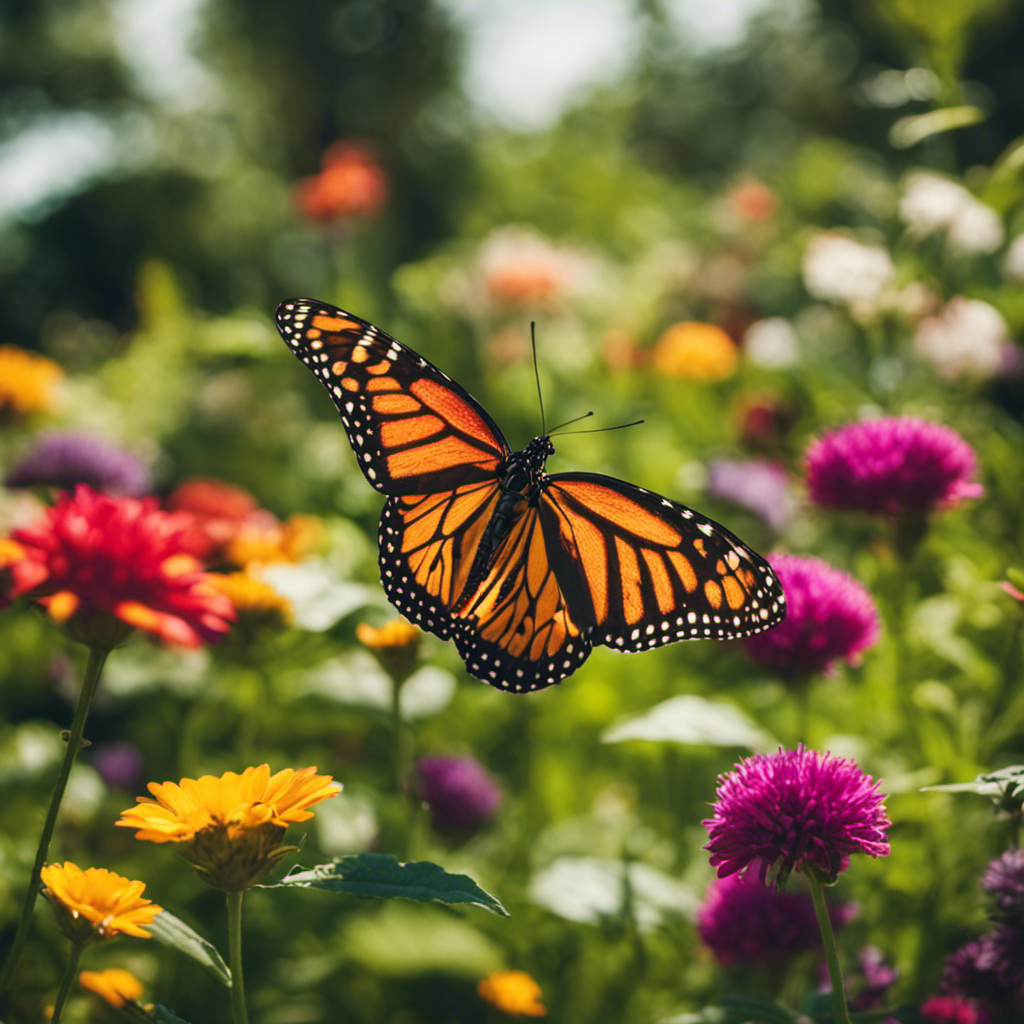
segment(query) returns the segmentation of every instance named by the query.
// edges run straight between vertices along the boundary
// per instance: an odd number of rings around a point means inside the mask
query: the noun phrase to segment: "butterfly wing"
[[[487,575],[454,610],[452,630],[457,647],[472,675],[498,688],[521,693],[556,684],[580,667],[592,649],[591,626],[575,618],[570,608],[571,597],[563,588],[548,557],[548,543],[538,507],[526,506],[499,547]]]
[[[378,491],[390,495],[419,495],[451,492],[463,485],[487,481],[495,485],[510,449],[498,426],[480,404],[461,387],[431,363],[368,322],[334,306],[309,299],[289,299],[277,309],[277,328],[296,356],[316,375],[334,400],[363,474]]]
[[[759,633],[781,622],[785,615],[785,596],[769,563],[723,527],[690,508],[626,482],[599,474],[567,473],[546,477],[539,505],[550,562],[579,622],[593,622],[593,643],[624,651],[641,651],[675,641],[696,638],[731,639]]]

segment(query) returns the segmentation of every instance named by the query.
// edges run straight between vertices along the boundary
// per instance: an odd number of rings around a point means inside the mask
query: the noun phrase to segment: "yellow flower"
[[[315,766],[299,770],[285,769],[271,776],[268,764],[248,768],[240,775],[233,772],[161,784],[151,783],[147,786],[153,798],[140,797],[136,806],[123,812],[116,825],[139,829],[135,838],[160,843],[172,842],[181,844],[179,851],[206,883],[228,892],[240,891],[256,883],[284,856],[295,848],[280,846],[288,825],[312,819],[309,807],[336,795],[342,787],[328,776],[316,774]]]
[[[111,1006],[119,1008],[131,1003],[137,1003],[144,992],[143,983],[129,971],[115,968],[98,971],[81,971],[78,979],[81,986],[99,996]]]
[[[279,629],[291,624],[293,620],[293,607],[290,601],[278,593],[272,585],[255,577],[246,571],[224,574],[211,573],[207,577],[208,581],[231,601],[240,616],[236,629],[243,629],[247,626],[258,628]]]
[[[5,345],[0,347],[0,420],[16,419],[35,412],[47,411],[52,408],[55,389],[65,375],[62,368],[52,360],[15,347]]]
[[[739,358],[737,346],[722,329],[714,325],[695,322],[679,322],[668,328],[656,343],[652,356],[652,365],[656,371],[671,377],[703,381],[714,381],[723,380],[733,375],[737,369]]]
[[[526,972],[516,970],[493,972],[479,982],[478,991],[480,996],[503,1012],[510,1015],[542,1016],[548,1012],[540,1001],[542,993],[536,981]]]
[[[163,908],[141,897],[145,883],[130,880],[105,869],[90,868],[84,871],[71,862],[45,865],[41,873],[44,895],[55,908],[63,930],[74,943],[81,944],[123,934],[149,939],[150,935],[145,929]]]
[[[357,639],[374,654],[392,678],[401,682],[412,672],[416,664],[418,651],[422,633],[419,628],[401,618],[396,618],[379,627],[375,627],[367,623],[359,623],[356,628]]]
[[[234,565],[245,567],[255,564],[295,563],[312,550],[321,542],[323,534],[323,523],[315,516],[295,515],[283,522],[252,517],[251,521],[243,521],[226,546],[226,555],[229,562]]]

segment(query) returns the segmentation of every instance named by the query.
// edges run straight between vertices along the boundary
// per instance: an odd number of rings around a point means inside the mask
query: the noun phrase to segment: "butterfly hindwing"
[[[583,587],[589,598],[588,613],[594,621],[593,642],[624,651],[641,651],[675,641],[696,638],[732,639],[761,632],[780,622],[786,613],[783,591],[768,563],[723,527],[690,508],[616,478],[586,473],[565,473],[546,477],[539,505],[549,539],[549,557],[565,590]]]
[[[310,299],[292,299],[282,303],[277,312],[277,328],[298,358],[310,368],[327,390],[339,412],[360,467],[369,482],[381,493],[408,495],[444,492],[466,483],[494,480],[511,449],[493,419],[463,388],[422,357],[371,324],[339,308]]]

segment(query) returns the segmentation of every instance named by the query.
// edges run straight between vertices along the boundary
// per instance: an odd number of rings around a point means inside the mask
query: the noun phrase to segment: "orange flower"
[[[268,764],[246,769],[241,775],[229,771],[219,777],[209,776],[147,786],[152,798],[140,797],[136,806],[123,812],[116,825],[139,829],[135,838],[160,843],[181,843],[179,851],[209,885],[228,891],[239,891],[253,885],[293,848],[280,846],[289,824],[307,821],[314,816],[307,808],[337,794],[341,787],[328,776],[316,774],[314,766],[299,770],[285,769],[271,776]]]
[[[299,515],[293,516],[283,523],[267,515],[263,517],[254,517],[242,522],[238,530],[226,547],[225,553],[229,563],[242,567],[285,562],[290,563],[297,562],[320,542],[323,534],[322,522],[316,517]]]
[[[480,996],[503,1012],[510,1015],[542,1016],[548,1012],[540,1001],[542,993],[536,981],[528,974],[522,971],[513,970],[493,972],[479,982],[477,990]]]
[[[726,197],[729,209],[739,220],[750,223],[770,220],[776,213],[779,203],[776,193],[759,179],[749,174],[744,174],[734,182],[729,189]]]
[[[670,326],[659,339],[652,353],[652,365],[657,372],[680,379],[703,381],[717,381],[726,379],[735,373],[739,360],[738,348],[722,328],[710,324],[683,321]]]
[[[308,220],[319,223],[327,223],[373,217],[382,210],[388,198],[388,182],[372,148],[364,143],[349,141],[335,143],[323,156],[323,168],[318,175],[302,180],[296,188],[296,202],[300,211]]]
[[[35,600],[82,642],[113,647],[137,627],[168,642],[194,647],[218,638],[228,631],[234,612],[227,598],[213,590],[195,557],[187,535],[189,524],[185,519],[158,510],[154,500],[101,494],[82,484],[70,495],[61,495],[54,507],[45,510],[40,521],[18,529],[0,547],[0,606],[23,595]]]
[[[420,642],[423,634],[418,627],[401,618],[396,618],[379,627],[364,623],[358,624],[356,628],[356,638],[374,654],[393,679],[404,680],[412,671],[415,666]]]
[[[112,1007],[119,1008],[131,1003],[137,1003],[145,990],[143,984],[133,973],[123,969],[111,968],[100,971],[81,971],[78,979],[81,986],[99,996]]]
[[[44,896],[51,902],[58,914],[62,928],[73,942],[80,944],[125,934],[141,938],[150,938],[150,933],[145,930],[162,908],[141,896],[145,883],[130,880],[105,869],[92,868],[84,870],[69,862],[44,866],[41,872]]]
[[[485,294],[493,304],[526,308],[550,308],[562,305],[579,288],[590,269],[586,258],[579,252],[569,248],[557,246],[543,236],[527,228],[507,227],[494,232],[482,243],[478,258]]]
[[[49,359],[12,346],[2,345],[0,349],[0,421],[19,419],[32,413],[49,411],[53,405],[56,389],[65,374],[58,364]]]

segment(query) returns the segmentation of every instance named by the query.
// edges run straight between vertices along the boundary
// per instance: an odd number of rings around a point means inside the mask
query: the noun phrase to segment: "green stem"
[[[833,931],[826,904],[823,884],[811,875],[807,874],[815,912],[822,937],[832,992],[835,1024],[850,1024],[850,1020],[846,1000],[842,973]]]
[[[36,899],[38,895],[41,872],[47,860],[50,843],[63,797],[75,758],[82,745],[86,719],[110,648],[91,647],[81,690],[72,725],[68,736],[65,754],[52,795],[15,936],[0,978],[0,1004],[8,991],[26,939]]]
[[[392,758],[392,773],[395,792],[400,796],[403,792],[407,773],[405,726],[401,706],[401,693],[404,679],[396,674],[392,676],[392,700],[391,713],[393,737]]]
[[[234,1024],[248,1024],[242,966],[241,945],[241,912],[243,891],[226,893],[228,926],[229,962],[232,978],[231,995]]]
[[[59,1024],[64,1007],[77,974],[78,965],[85,946],[76,943],[72,943],[68,962],[55,1003],[51,1019],[51,1024]]]

